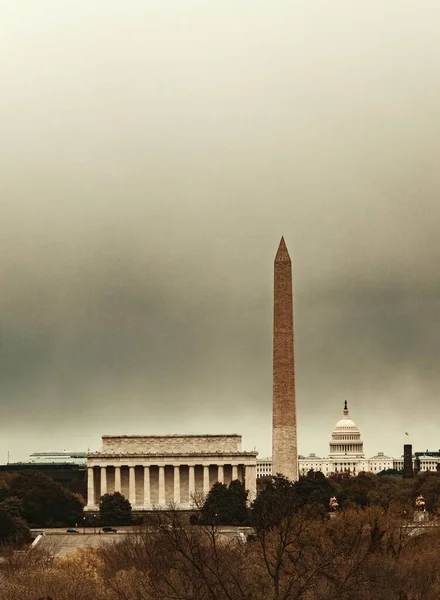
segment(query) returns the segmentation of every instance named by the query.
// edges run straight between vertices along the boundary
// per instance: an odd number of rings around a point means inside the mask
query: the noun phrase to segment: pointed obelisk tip
[[[282,235],[279,245],[275,259],[275,261],[289,261],[290,263],[290,258],[285,241],[283,236]]]

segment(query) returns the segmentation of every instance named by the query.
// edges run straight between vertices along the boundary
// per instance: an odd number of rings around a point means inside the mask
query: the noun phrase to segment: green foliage
[[[201,510],[201,521],[205,524],[232,525],[241,525],[246,524],[248,519],[247,506],[246,507],[248,493],[242,483],[238,480],[234,480],[227,486],[221,483],[214,484],[207,496]]]
[[[278,475],[267,480],[257,497],[252,504],[251,520],[254,527],[258,530],[268,529],[280,523],[286,518],[295,513],[299,508],[301,504],[301,499],[296,491],[294,483],[282,475]]]
[[[118,525],[131,525],[131,518],[132,508],[130,503],[123,495],[118,492],[111,494],[106,494],[101,497],[99,506],[100,512],[100,519],[101,525],[107,526]]]
[[[377,473],[378,476],[393,475],[402,475],[403,473],[403,471],[392,468],[387,468],[389,469],[385,469]]]
[[[251,520],[258,530],[270,528],[280,524],[283,520],[297,513],[302,509],[312,510],[316,515],[322,514],[328,510],[330,496],[336,496],[340,509],[372,507],[376,506],[385,511],[395,508],[402,514],[410,515],[414,507],[414,501],[418,494],[423,494],[427,509],[434,514],[440,514],[440,472],[424,472],[415,479],[405,479],[400,475],[383,473],[379,476],[375,474],[362,472],[356,476],[346,473],[335,474],[329,478],[323,477],[321,473],[310,470],[307,475],[296,482],[292,482],[281,476],[259,480],[259,493],[252,506]]]
[[[399,506],[404,510],[409,510],[415,497],[412,491],[412,485],[411,480],[405,479],[398,475],[383,475],[379,476],[372,473],[361,472],[356,476],[332,476],[330,480],[335,488],[335,492],[339,500],[341,508],[347,508],[351,506],[358,506],[362,507],[373,506],[378,506],[387,511],[392,506]]]
[[[268,529],[279,524],[286,518],[291,516],[303,508],[311,509],[316,515],[323,515],[328,509],[330,498],[336,494],[335,484],[321,473],[310,470],[306,477],[302,477],[296,482],[292,482],[283,476],[279,475],[266,480],[252,506],[252,519],[254,526],[258,529]]]
[[[425,500],[427,510],[434,514],[440,514],[440,473],[427,471],[419,474],[418,477],[413,480],[411,494],[412,501],[413,503],[417,495],[422,494]]]
[[[227,485],[219,482],[216,482],[213,486],[206,497],[201,510],[201,522],[205,524],[225,524],[228,507],[229,497]]]
[[[50,478],[38,472],[28,471],[17,476],[11,483],[6,500],[6,508],[10,510],[14,507],[18,510],[20,505],[21,515],[31,527],[57,526],[74,525],[80,521],[82,517],[83,503],[80,497],[63,488],[60,484],[56,483]]]
[[[334,488],[340,504],[341,508],[353,506],[358,506],[365,507],[370,504],[369,493],[376,487],[377,481],[377,477],[373,474],[361,472],[355,477],[344,474],[334,475],[329,479]]]
[[[299,500],[298,505],[302,507],[307,505],[316,507],[316,509],[327,509],[329,504],[330,497],[334,495],[335,492],[333,484],[319,472],[312,472],[306,477],[300,478],[294,485],[295,492]]]

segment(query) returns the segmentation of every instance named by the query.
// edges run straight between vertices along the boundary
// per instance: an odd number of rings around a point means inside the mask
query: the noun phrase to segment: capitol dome
[[[352,430],[359,431],[354,421],[348,417],[343,417],[343,418],[339,420],[336,424],[334,431],[344,430],[344,431],[348,429]]]
[[[364,457],[363,446],[360,432],[354,421],[349,416],[347,401],[345,401],[342,418],[337,422],[332,434],[332,438],[330,442],[330,448],[329,457],[333,457],[336,458],[348,456],[353,457]]]

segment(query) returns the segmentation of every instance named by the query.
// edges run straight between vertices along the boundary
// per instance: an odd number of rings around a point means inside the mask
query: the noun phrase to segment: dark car
[[[107,527],[103,527],[102,530],[103,533],[116,533],[117,531],[116,529],[112,527],[106,526]]]
[[[78,534],[79,532],[78,530],[74,529],[67,529],[67,531],[65,532],[73,534]]]

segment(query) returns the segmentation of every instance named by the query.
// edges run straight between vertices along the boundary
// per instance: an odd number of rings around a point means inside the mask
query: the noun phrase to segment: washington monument
[[[295,379],[293,329],[293,305],[291,260],[284,239],[281,239],[274,263],[274,318],[273,341],[273,423],[272,446],[273,475],[279,473],[292,480],[298,480],[297,432],[296,417]]]

